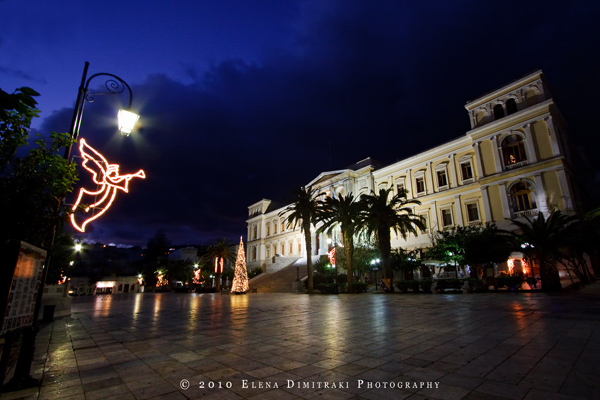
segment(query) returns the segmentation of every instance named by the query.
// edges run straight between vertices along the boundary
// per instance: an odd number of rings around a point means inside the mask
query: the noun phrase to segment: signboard
[[[10,247],[6,259],[10,260],[9,271],[13,274],[9,279],[10,284],[5,302],[5,306],[0,335],[25,327],[32,326],[37,295],[40,289],[43,276],[43,268],[46,257],[46,251],[21,241],[15,241]]]

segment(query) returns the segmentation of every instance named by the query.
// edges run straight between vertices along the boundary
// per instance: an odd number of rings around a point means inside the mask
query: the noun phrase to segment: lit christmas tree
[[[240,243],[237,256],[234,275],[231,292],[238,294],[246,293],[249,289],[249,283],[247,271],[246,266],[246,262],[243,242],[240,236]]]

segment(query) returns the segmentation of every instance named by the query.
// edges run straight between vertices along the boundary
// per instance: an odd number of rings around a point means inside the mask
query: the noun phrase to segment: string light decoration
[[[246,265],[246,261],[243,242],[242,237],[240,237],[240,244],[238,248],[238,252],[235,267],[234,278],[232,284],[231,293],[241,294],[246,293],[249,289],[249,283],[247,270]]]
[[[224,261],[223,257],[215,257],[215,273],[219,274],[223,272]]]
[[[196,268],[194,271],[194,274],[193,283],[199,285],[204,283],[204,279],[201,273],[201,269],[200,268]]]
[[[75,212],[72,213],[70,217],[73,227],[81,232],[85,232],[85,226],[105,213],[112,204],[117,194],[117,190],[121,190],[127,193],[129,181],[134,178],[146,178],[143,169],[133,174],[119,175],[119,164],[109,164],[105,157],[100,154],[97,150],[88,145],[85,139],[81,139],[79,147],[80,152],[83,158],[82,167],[91,173],[93,182],[99,186],[98,190],[88,190],[84,188],[80,189],[78,197],[72,208],[73,212],[79,207],[85,194],[94,200],[83,209],[86,214],[91,212],[91,216],[86,219],[79,225],[75,220]]]
[[[329,260],[332,265],[335,266],[336,264],[335,256],[336,252],[336,247],[333,247],[327,254]]]

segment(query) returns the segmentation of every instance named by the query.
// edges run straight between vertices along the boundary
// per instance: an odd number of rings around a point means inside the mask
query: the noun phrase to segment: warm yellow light
[[[121,109],[118,113],[118,125],[119,129],[124,136],[129,136],[133,129],[140,116],[139,115],[127,110]]]

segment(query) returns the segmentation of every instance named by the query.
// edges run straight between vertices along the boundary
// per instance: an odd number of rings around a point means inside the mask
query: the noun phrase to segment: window
[[[300,241],[298,244],[298,253],[301,254],[302,252],[302,247]]]
[[[252,249],[252,259],[255,260],[257,259],[257,250],[256,246],[253,246]]]
[[[266,236],[269,236],[270,234],[270,224],[267,224],[266,231]]]
[[[273,225],[273,234],[277,234],[277,224],[274,220]]]
[[[513,98],[511,98],[506,101],[506,105],[507,113],[508,115],[516,113],[518,111],[517,106],[516,100]]]
[[[532,187],[529,183],[525,182],[520,182],[514,185],[513,185],[510,191],[511,196],[513,205],[513,212],[519,212],[536,209],[537,208],[535,200],[534,191]]]
[[[468,180],[472,180],[473,178],[473,173],[471,163],[470,161],[466,161],[468,162],[463,162],[460,164],[461,176],[463,182]]]
[[[421,217],[421,221],[423,222],[424,227],[425,228],[421,229],[421,233],[424,234],[428,233],[429,229],[429,218],[428,213],[424,213],[426,214],[419,214],[419,217]]]
[[[270,247],[267,247],[266,250],[266,258],[268,259],[270,256]]]
[[[291,242],[289,245],[289,251],[290,255],[293,254],[293,245]]]
[[[437,173],[438,184],[438,188],[448,187],[448,184],[446,172],[445,170],[438,170]]]
[[[480,221],[478,207],[477,203],[467,203],[466,206],[467,214],[467,218],[469,223],[473,222],[477,222]]]
[[[283,243],[281,246],[281,254],[282,256],[285,255],[285,246]]]
[[[284,222],[281,222],[281,232],[284,232],[285,228]]]
[[[254,225],[253,230],[253,239],[255,239],[256,240],[258,236],[257,231],[257,225]]]
[[[504,115],[504,110],[502,104],[497,104],[493,109],[495,119],[497,120],[502,118],[506,115]]]
[[[425,192],[425,182],[424,177],[417,177],[415,181],[416,183],[416,190],[417,194],[424,194]]]
[[[527,161],[527,157],[525,151],[525,146],[523,142],[523,138],[519,135],[514,134],[505,138],[502,142],[502,150],[504,165],[509,168],[516,167],[521,165]]]
[[[452,213],[450,208],[446,208],[441,210],[442,222],[443,227],[448,227],[453,225],[453,222]]]
[[[405,192],[405,188],[404,181],[402,178],[402,180],[397,182],[396,185],[396,193],[400,195]],[[403,195],[406,196],[406,193]]]

